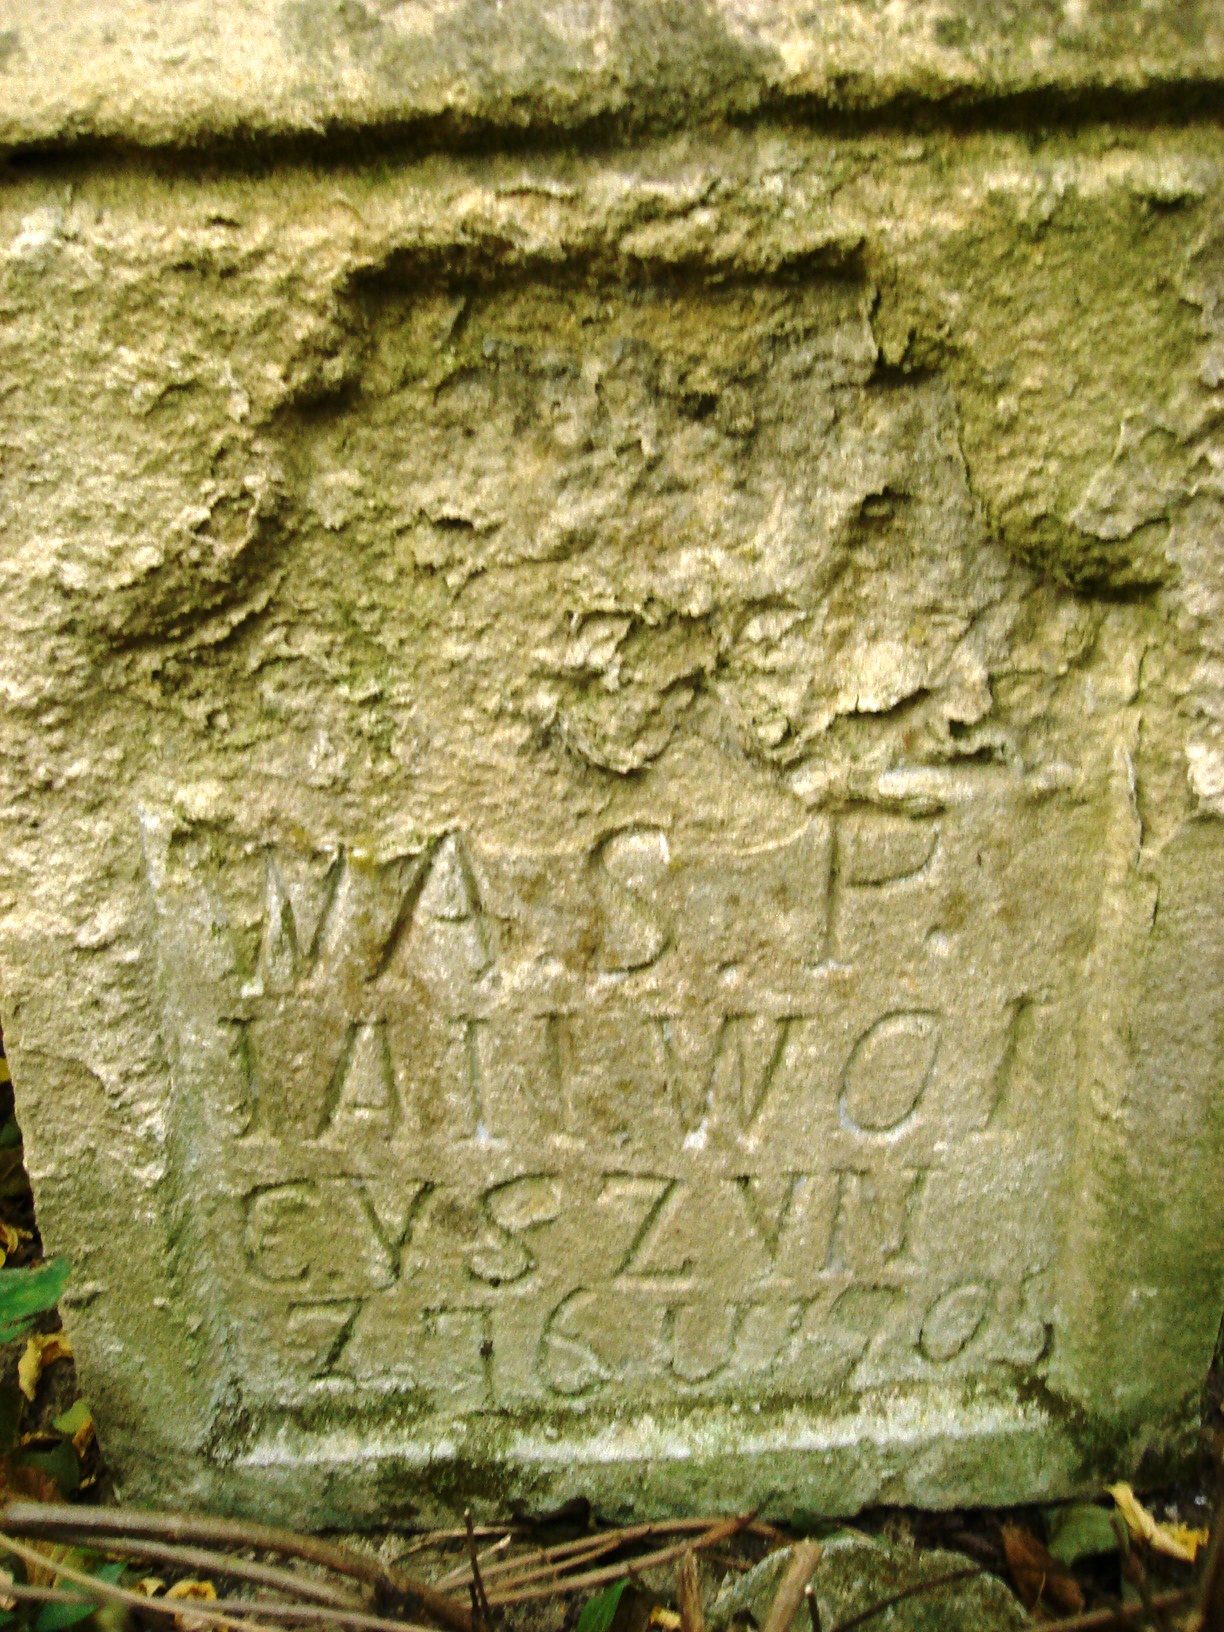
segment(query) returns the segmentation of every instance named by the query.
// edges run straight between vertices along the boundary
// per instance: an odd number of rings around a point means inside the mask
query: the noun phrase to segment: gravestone
[[[590,1497],[609,1514],[755,1506],[782,1514],[1032,1500],[1171,1469],[1188,1450],[1224,1301],[1224,549],[1224,137],[1208,112],[1224,68],[1216,7],[1084,5],[1003,25],[990,7],[733,5],[225,4],[48,6],[20,0],[2,37],[3,644],[0,648],[0,1001],[44,1240],[74,1265],[63,1316],[122,1492],[341,1525]]]

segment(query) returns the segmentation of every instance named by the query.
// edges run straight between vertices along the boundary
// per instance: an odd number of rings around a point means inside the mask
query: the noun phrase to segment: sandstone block
[[[128,1495],[253,1507],[305,1523],[351,1523],[586,1494],[611,1513],[735,1505],[847,1513],[868,1502],[1005,1502],[1091,1490],[1105,1476],[1168,1468],[1187,1448],[1224,1301],[1224,917],[1224,236],[1224,137],[1194,112],[1223,49],[1213,8],[1144,9],[1145,41],[1129,5],[1003,30],[968,7],[830,8],[718,6],[644,56],[645,14],[613,7],[509,9],[480,55],[479,6],[224,6],[180,7],[137,30],[132,5],[87,5],[51,39],[50,10],[30,0],[15,11],[0,128],[15,153],[0,203],[0,344],[6,393],[0,485],[0,1000],[44,1236],[75,1265],[66,1316],[109,1457]],[[1050,128],[1015,128],[1020,91],[1052,110]],[[981,106],[968,129],[948,101],[962,79]]]

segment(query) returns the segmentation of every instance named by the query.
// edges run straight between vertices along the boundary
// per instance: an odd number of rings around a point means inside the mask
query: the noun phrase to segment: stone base
[[[1013,1391],[978,1389],[969,1394],[921,1389],[822,1414],[804,1407],[691,1411],[608,1422],[593,1430],[516,1422],[459,1424],[447,1438],[415,1441],[389,1424],[343,1426],[343,1406],[336,1402],[338,1425],[313,1434],[285,1421],[256,1431],[235,1457],[206,1475],[191,1467],[133,1472],[123,1484],[123,1498],[147,1503],[174,1496],[216,1508],[274,1515],[278,1522],[321,1526],[437,1523],[467,1507],[491,1519],[512,1511],[550,1511],[572,1498],[585,1497],[602,1517],[620,1522],[700,1511],[747,1511],[801,1522],[890,1505],[932,1508],[1000,1506],[1095,1493],[1118,1465],[1143,1466],[1158,1480],[1175,1476],[1195,1447],[1184,1416],[1163,1433],[1147,1423],[1127,1441],[1112,1424],[1064,1407],[1053,1417],[1046,1406]]]

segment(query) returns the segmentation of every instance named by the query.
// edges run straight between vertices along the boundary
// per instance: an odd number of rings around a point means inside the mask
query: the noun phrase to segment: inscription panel
[[[639,823],[571,851],[503,850],[453,830],[391,859],[227,842],[146,811],[143,844],[162,940],[167,1033],[175,1053],[176,1133],[185,1161],[206,1163],[213,1200],[196,1224],[225,1293],[229,1351],[252,1409],[272,1413],[339,1392],[372,1405],[393,1396],[424,1419],[550,1406],[563,1410],[680,1399],[805,1400],[839,1391],[1039,1367],[1049,1348],[1059,1181],[1073,1127],[1071,1043],[1080,971],[1093,929],[1090,893],[1055,858],[1085,852],[1093,810],[1028,802],[1017,785],[990,790],[919,818],[866,809],[803,820],[788,837],[754,848],[719,846]]]

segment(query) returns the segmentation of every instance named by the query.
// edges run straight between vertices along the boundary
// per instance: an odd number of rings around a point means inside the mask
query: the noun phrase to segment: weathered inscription
[[[685,1394],[802,1398],[834,1389],[1036,1363],[1046,1349],[1056,1170],[1066,1157],[1045,1101],[1071,1089],[1054,1022],[1089,929],[1071,881],[1061,887],[1047,857],[1079,815],[1016,804],[1003,850],[997,798],[919,818],[870,811],[804,821],[789,837],[754,850],[721,850],[642,825],[610,833],[584,851],[539,853],[487,850],[476,835],[452,831],[392,859],[260,845],[228,850],[155,812],[146,815],[144,847],[163,940],[167,1030],[175,1051],[183,1149],[214,1164],[216,1200],[202,1227],[224,1275],[251,1384],[270,1409],[322,1389],[403,1398],[435,1414]],[[198,1013],[206,992],[213,1021],[205,1033],[177,1016]]]

